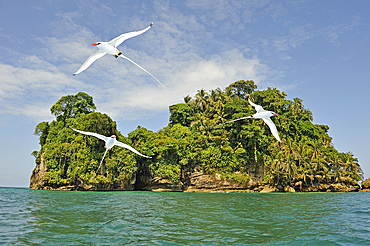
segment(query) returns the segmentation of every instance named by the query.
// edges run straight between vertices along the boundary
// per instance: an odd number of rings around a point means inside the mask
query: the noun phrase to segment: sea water
[[[32,190],[24,188],[0,188],[0,244],[17,245],[370,245],[370,193],[263,193],[161,193],[136,191],[130,192],[81,192]]]

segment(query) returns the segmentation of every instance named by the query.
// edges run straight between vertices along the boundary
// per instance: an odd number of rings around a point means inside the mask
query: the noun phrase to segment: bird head
[[[99,42],[95,43],[90,44],[96,46],[102,44]]]
[[[116,137],[117,136],[113,135],[110,137],[116,139]]]

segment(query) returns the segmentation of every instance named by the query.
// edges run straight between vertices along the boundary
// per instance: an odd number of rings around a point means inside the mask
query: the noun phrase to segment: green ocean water
[[[11,245],[370,245],[370,193],[306,193],[284,194],[236,193],[160,193],[135,191],[131,192],[86,192],[44,191],[16,188],[0,188],[0,244]]]

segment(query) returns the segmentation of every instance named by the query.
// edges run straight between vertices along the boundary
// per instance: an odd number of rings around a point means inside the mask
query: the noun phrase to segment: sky
[[[369,106],[370,50],[370,0],[349,1],[345,0],[325,1],[297,0],[201,0],[170,1],[166,0],[137,1],[88,1],[38,0],[34,1],[0,0],[0,186],[28,187],[31,174],[36,164],[31,152],[40,149],[38,136],[34,135],[35,126],[42,121],[51,122],[55,118],[50,112],[51,106],[63,96],[85,92],[92,96],[98,111],[109,115],[117,124],[118,130],[126,136],[140,125],[155,132],[167,126],[169,118],[168,106],[182,102],[185,95],[194,96],[199,89],[211,90],[219,87],[223,89],[237,80],[254,80],[260,91],[271,86],[287,93],[287,99],[300,98],[306,108],[313,113],[314,123],[328,125],[334,146],[339,152],[351,152],[358,159],[367,179],[370,175],[370,134],[368,129],[370,114],[365,110]],[[86,59],[98,49],[92,43],[100,41],[109,41],[123,33],[141,30],[147,27],[152,21],[154,25],[147,32],[124,42],[118,47],[123,54],[143,67],[163,83],[166,89],[146,73],[125,59],[117,59],[109,55],[104,56],[80,74],[73,76]]]

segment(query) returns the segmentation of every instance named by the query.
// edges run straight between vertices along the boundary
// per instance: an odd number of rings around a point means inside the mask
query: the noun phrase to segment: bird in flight
[[[102,57],[106,54],[108,54],[112,55],[116,58],[121,57],[131,62],[147,73],[152,77],[165,88],[165,87],[161,82],[145,69],[127,57],[122,54],[122,52],[117,49],[117,45],[118,46],[123,42],[128,39],[139,35],[145,32],[150,29],[153,24],[152,22],[148,27],[144,29],[139,31],[135,31],[127,33],[122,34],[108,42],[98,42],[90,44],[96,46],[99,50],[89,57],[78,70],[78,71],[72,75],[76,75],[87,69],[90,65],[98,59]]]
[[[82,130],[77,130],[73,128],[70,126],[71,129],[77,132],[87,135],[93,136],[105,141],[105,146],[106,150],[101,161],[99,166],[96,172],[98,172],[106,154],[113,146],[117,145],[117,146],[125,148],[139,155],[148,158],[152,158],[142,154],[130,146],[121,142],[117,141],[115,135],[110,136],[112,137],[107,137],[99,134],[97,133],[81,131]]]
[[[249,118],[254,119],[263,119],[264,122],[269,126],[270,130],[275,138],[280,142],[281,142],[276,126],[270,118],[270,117],[275,116],[280,116],[276,113],[271,111],[265,111],[262,107],[262,106],[255,104],[248,98],[248,102],[253,106],[257,112],[256,113],[251,115],[251,116],[244,117],[233,120],[217,125],[216,127],[221,125],[236,121]]]

